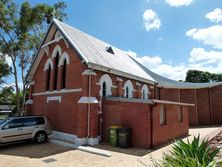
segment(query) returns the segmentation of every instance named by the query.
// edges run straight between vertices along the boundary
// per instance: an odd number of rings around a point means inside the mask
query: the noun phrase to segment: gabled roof
[[[71,44],[78,50],[82,57],[88,65],[95,65],[92,67],[96,68],[98,66],[102,67],[100,69],[104,68],[108,68],[111,73],[115,71],[118,72],[119,75],[123,74],[129,74],[125,76],[131,78],[131,76],[136,79],[144,81],[148,81],[155,82],[155,80],[148,74],[136,63],[130,57],[127,53],[113,46],[98,39],[79,30],[62,22],[58,20],[54,19],[55,24],[57,25],[60,30],[62,34],[64,34]],[[111,48],[114,54],[111,53],[107,51],[107,48]]]
[[[42,44],[43,45],[48,42],[51,38],[53,33],[58,29],[71,46],[76,50],[78,54],[84,62],[88,67],[107,72],[119,75],[125,77],[149,83],[155,83],[155,80],[148,74],[133,60],[130,57],[127,53],[113,46],[98,39],[79,30],[60,21],[54,18],[50,27]],[[37,68],[44,53],[44,49],[40,48],[37,55],[34,60],[28,73],[27,78],[32,78]],[[108,52],[106,48],[111,48],[113,53]]]

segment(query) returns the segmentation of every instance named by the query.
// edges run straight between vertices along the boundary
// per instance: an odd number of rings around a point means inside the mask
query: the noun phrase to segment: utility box
[[[114,147],[117,147],[118,145],[118,129],[122,126],[111,126],[110,129],[109,137],[110,141],[109,139],[110,143],[110,145]]]
[[[131,147],[131,131],[132,131],[130,127],[120,127],[122,128],[118,128],[118,146],[121,148],[127,148]]]

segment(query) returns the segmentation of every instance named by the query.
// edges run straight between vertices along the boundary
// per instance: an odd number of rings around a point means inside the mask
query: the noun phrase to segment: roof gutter
[[[111,73],[117,75],[124,77],[129,78],[136,80],[137,80],[147,83],[153,84],[157,84],[157,82],[153,81],[143,78],[133,75],[128,73],[113,69],[109,68],[105,66],[100,65],[93,63],[89,62],[87,63],[88,67],[88,68],[92,68],[97,70]]]

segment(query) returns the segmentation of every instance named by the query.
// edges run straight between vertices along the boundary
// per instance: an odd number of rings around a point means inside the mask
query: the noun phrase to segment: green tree
[[[198,83],[211,82],[215,82],[222,81],[222,74],[218,74],[212,73],[196,70],[188,70],[187,73],[185,81],[188,82]]]
[[[5,82],[4,79],[6,77],[10,74],[10,68],[8,64],[6,63],[5,59],[6,58],[2,56],[4,55],[0,55],[0,86]]]
[[[12,86],[8,86],[10,87],[5,87],[0,90],[0,104],[12,104],[13,102],[14,90]]]
[[[11,58],[12,62],[12,74],[14,77],[15,82],[16,104],[19,113],[24,107],[24,102],[20,105],[20,95],[22,92],[22,98],[25,99],[25,93],[27,88],[27,84],[25,80],[25,76],[32,60],[38,49],[50,22],[54,16],[55,17],[60,20],[64,19],[66,16],[65,10],[66,6],[64,2],[58,2],[51,6],[47,4],[38,4],[34,6],[30,6],[29,2],[25,2],[20,5],[15,4],[12,0],[0,0],[0,17],[1,15],[0,24],[0,53],[6,54]],[[19,88],[18,80],[22,80],[23,86],[23,92]],[[19,78],[18,73],[21,73],[21,78]]]

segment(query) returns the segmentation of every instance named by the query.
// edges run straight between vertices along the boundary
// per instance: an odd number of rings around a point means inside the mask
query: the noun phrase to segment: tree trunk
[[[20,92],[18,84],[17,68],[16,65],[16,58],[13,58],[13,56],[10,56],[12,61],[13,69],[13,74],[15,82],[16,96],[16,110],[17,108],[16,114],[20,115],[21,112],[20,107],[20,103],[19,92]]]

